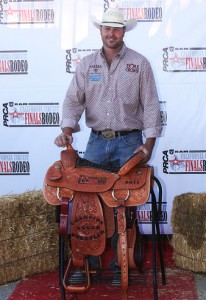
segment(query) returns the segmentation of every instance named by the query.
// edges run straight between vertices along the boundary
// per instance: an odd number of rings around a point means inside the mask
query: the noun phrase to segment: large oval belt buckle
[[[115,131],[114,131],[110,129],[106,130],[103,130],[101,133],[104,138],[109,139],[114,139],[115,137]]]

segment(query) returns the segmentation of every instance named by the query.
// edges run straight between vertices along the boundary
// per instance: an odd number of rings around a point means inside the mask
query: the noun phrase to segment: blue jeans
[[[91,132],[86,149],[84,156],[84,158],[95,163],[116,167],[120,167],[133,155],[136,148],[143,144],[142,136],[142,132],[140,131],[138,132],[133,132],[122,136],[118,136],[114,139],[109,140],[98,134]]]

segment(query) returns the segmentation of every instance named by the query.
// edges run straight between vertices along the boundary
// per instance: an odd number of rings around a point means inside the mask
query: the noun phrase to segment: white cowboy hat
[[[96,20],[97,19],[93,19],[93,23],[95,27],[100,28],[100,26],[117,27],[126,27],[126,31],[129,31],[136,27],[137,23],[137,21],[136,19],[132,19],[125,21],[124,18],[123,14],[121,12],[118,8],[110,8],[103,14],[102,19],[102,21],[101,22]]]

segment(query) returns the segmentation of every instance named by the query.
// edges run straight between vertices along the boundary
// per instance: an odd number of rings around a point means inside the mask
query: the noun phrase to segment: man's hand
[[[73,131],[69,130],[63,132],[55,138],[54,143],[59,147],[65,147],[69,144],[72,144],[73,141],[72,132]]]
[[[142,151],[145,155],[145,157],[141,163],[145,164],[150,160],[152,153],[155,143],[156,138],[150,138],[146,139],[146,140],[145,144],[143,144],[135,150],[135,154],[136,153],[140,151]]]

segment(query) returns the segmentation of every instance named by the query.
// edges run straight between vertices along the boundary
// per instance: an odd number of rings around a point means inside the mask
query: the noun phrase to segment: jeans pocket
[[[96,134],[92,132],[91,132],[88,140],[88,144],[91,144],[97,140],[98,136],[98,134]]]
[[[121,136],[123,143],[127,145],[141,145],[143,142],[142,137],[142,133],[140,132],[136,132],[134,133],[129,133],[131,134]]]

